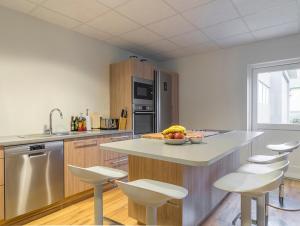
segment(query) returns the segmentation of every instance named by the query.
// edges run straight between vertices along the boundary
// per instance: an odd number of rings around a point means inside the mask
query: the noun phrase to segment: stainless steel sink
[[[72,132],[56,132],[58,133],[48,134],[36,134],[22,135],[18,136],[18,138],[29,139],[40,138],[44,138],[56,136],[64,136],[72,134]]]

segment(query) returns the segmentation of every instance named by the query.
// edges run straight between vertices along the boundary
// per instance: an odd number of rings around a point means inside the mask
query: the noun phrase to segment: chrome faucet
[[[49,120],[49,134],[51,135],[53,134],[52,121],[52,116],[55,111],[58,111],[60,115],[61,119],[63,119],[63,115],[61,110],[59,108],[55,108],[50,111]]]

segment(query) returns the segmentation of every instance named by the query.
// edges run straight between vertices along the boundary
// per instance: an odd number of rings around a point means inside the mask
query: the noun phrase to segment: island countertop
[[[209,137],[203,139],[203,143],[199,144],[192,144],[188,143],[181,145],[167,145],[161,140],[143,138],[110,143],[102,144],[100,145],[102,150],[112,151],[131,155],[149,158],[171,162],[192,166],[208,166],[230,154],[240,148],[246,145],[256,138],[263,134],[263,132],[249,131],[232,131],[227,133]]]

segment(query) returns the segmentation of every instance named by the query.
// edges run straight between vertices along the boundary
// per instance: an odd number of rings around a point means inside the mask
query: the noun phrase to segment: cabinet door
[[[3,185],[4,185],[4,159],[0,159],[0,186]]]
[[[4,186],[0,186],[0,223],[3,219],[4,221]]]
[[[143,78],[151,80],[154,80],[154,66],[151,64],[146,62],[142,62],[143,66]]]
[[[84,153],[85,149],[83,146],[84,140],[80,140],[78,141],[65,141],[64,146],[64,159],[65,165],[64,163],[65,171],[65,197],[67,197],[83,191],[86,190],[87,186],[86,184],[82,182],[69,171],[68,166],[70,164],[75,166],[84,167],[85,167],[85,161],[84,157],[85,157]]]

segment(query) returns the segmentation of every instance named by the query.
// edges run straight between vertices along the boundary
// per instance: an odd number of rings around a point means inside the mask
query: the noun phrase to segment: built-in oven
[[[133,86],[132,94],[133,98],[133,104],[138,105],[154,105],[154,85],[153,80],[149,80],[136,77],[133,77],[133,82],[132,80]]]
[[[134,111],[133,112],[133,129],[134,135],[140,135],[150,133],[154,133],[155,131],[155,114],[153,105],[140,105],[134,104],[133,107]]]

